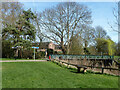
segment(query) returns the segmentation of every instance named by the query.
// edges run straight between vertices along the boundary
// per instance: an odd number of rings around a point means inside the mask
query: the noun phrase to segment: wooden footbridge
[[[120,71],[120,64],[114,60],[114,56],[105,55],[99,56],[101,55],[51,55],[51,59],[55,61],[56,60],[58,62],[63,64],[64,63],[68,65],[70,65],[74,66],[78,68],[78,73],[82,67],[84,71],[85,70],[89,68],[90,70],[90,68],[92,69],[96,68],[97,69],[102,69],[100,70],[102,74],[103,73],[104,73],[105,68],[107,70],[111,70],[109,71],[114,70]]]

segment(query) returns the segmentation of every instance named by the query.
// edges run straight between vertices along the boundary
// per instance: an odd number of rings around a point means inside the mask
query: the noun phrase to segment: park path
[[[4,61],[0,61],[1,62],[44,62],[48,60],[6,60]]]

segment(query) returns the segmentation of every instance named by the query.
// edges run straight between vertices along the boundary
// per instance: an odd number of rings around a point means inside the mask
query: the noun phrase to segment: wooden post
[[[69,58],[68,61],[67,68],[69,68]]]
[[[82,60],[80,55],[80,58],[79,65],[81,65],[81,60]]]
[[[120,75],[120,63],[118,66],[119,71],[118,69],[118,75]]]
[[[80,73],[80,67],[77,67],[77,72]]]
[[[104,68],[102,66],[102,75],[104,72]]]

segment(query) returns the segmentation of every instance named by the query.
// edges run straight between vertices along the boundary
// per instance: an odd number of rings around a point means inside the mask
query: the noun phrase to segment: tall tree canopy
[[[18,2],[2,2],[2,11],[1,9],[2,13],[2,27],[4,28],[8,26],[6,25],[15,25],[16,24],[16,20],[18,20],[19,14],[22,13],[23,9],[23,4],[22,4]]]
[[[102,54],[100,53],[110,55],[114,55],[115,51],[115,44],[111,39],[97,38],[96,40],[97,44],[96,42],[96,47],[98,54]]]
[[[75,54],[80,55],[78,54],[83,54],[84,50],[83,52],[83,47],[82,40],[81,36],[73,36],[72,38],[71,36],[70,43],[70,50],[69,54]]]
[[[41,13],[41,20],[40,20],[42,27],[40,27],[48,33],[44,33],[44,37],[45,37],[61,45],[63,53],[64,52],[65,54],[65,52],[69,53],[70,41],[71,36],[73,36],[78,33],[81,32],[83,25],[87,25],[88,23],[88,25],[92,23],[91,18],[91,12],[89,8],[88,7],[75,2],[64,2],[59,4],[55,7],[48,9],[47,9]],[[67,48],[66,50],[65,46],[66,44]]]
[[[3,49],[5,49],[7,46],[9,49],[13,47],[22,46],[23,48],[27,48],[31,46],[32,43],[31,42],[35,40],[35,35],[36,31],[35,33],[35,28],[32,22],[34,21],[36,17],[33,12],[29,9],[29,10],[26,11],[24,10],[18,14],[17,19],[16,18],[12,21],[15,23],[6,22],[2,22],[4,23],[2,24],[6,26],[2,28],[2,38],[3,36],[2,41]],[[3,54],[4,52],[5,50],[3,50]],[[11,10],[10,12],[12,12]],[[10,45],[7,45],[8,44]],[[18,52],[18,49],[17,50]]]
[[[12,25],[8,24],[7,27],[4,28],[2,32],[3,41],[4,39],[8,40],[11,40],[14,44],[16,46],[20,46],[18,45],[23,44],[23,41],[28,40],[26,41],[31,41],[35,39],[35,28],[33,24],[31,23],[32,19],[33,21],[35,17],[36,18],[33,13],[32,13],[30,9],[26,11],[23,11],[23,13],[19,15],[19,19],[17,20],[15,25]],[[6,38],[3,37],[7,36],[6,37]]]

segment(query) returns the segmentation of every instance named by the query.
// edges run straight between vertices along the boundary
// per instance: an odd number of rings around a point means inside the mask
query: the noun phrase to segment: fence
[[[57,61],[62,63],[62,64],[64,63],[68,65],[74,66],[76,65],[80,65],[86,67],[87,67],[88,70],[96,71],[98,72],[111,74],[115,75],[119,75],[120,68],[120,64],[114,60],[114,56],[102,56],[88,55],[51,55],[51,59],[54,60],[59,60]]]

